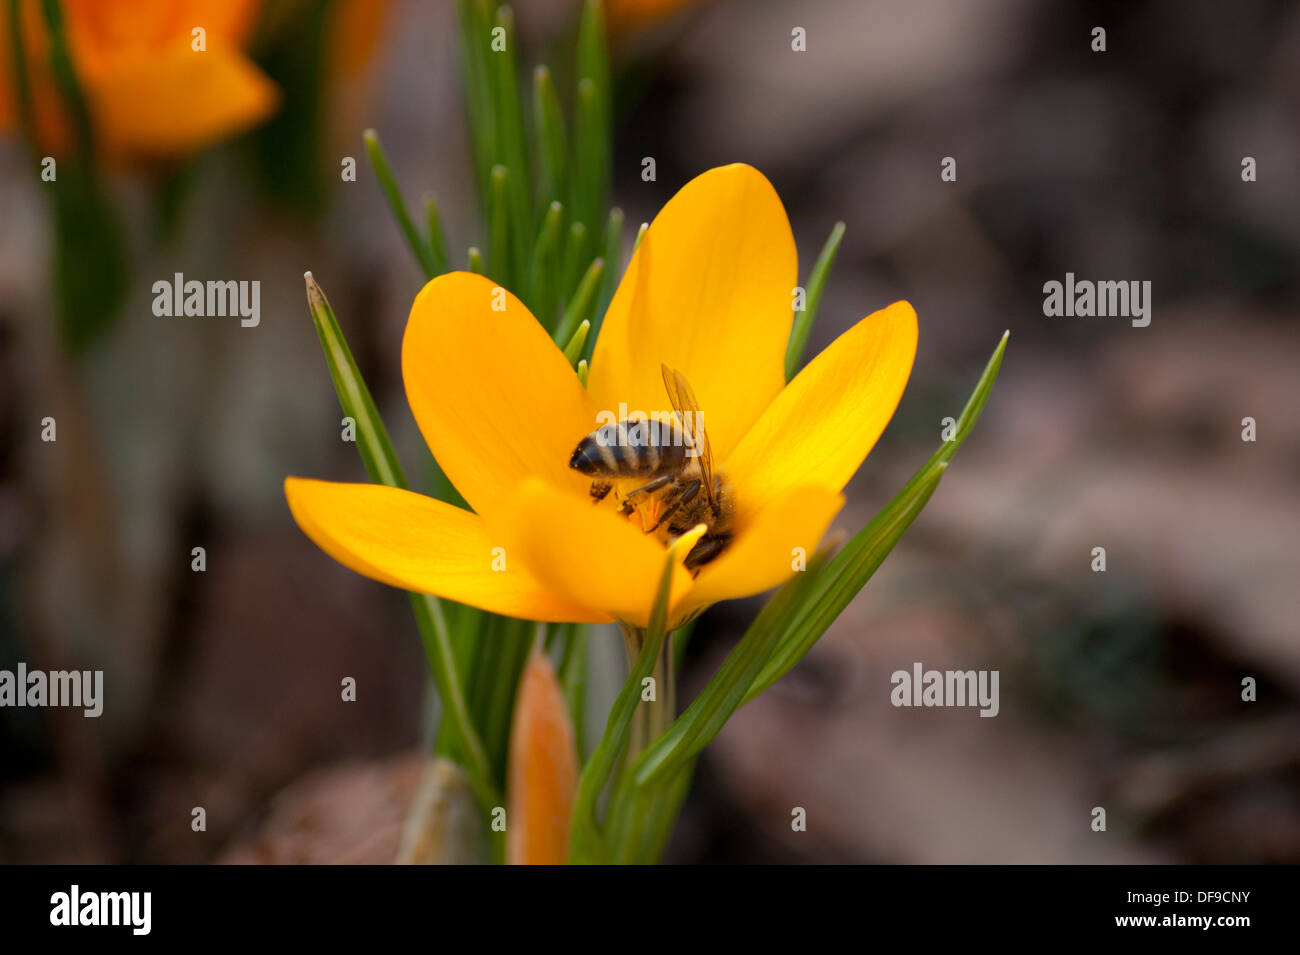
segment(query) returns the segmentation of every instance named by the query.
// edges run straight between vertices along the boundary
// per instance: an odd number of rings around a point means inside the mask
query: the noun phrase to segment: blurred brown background
[[[920,352],[898,415],[854,483],[840,526],[856,531],[938,444],[1004,329],[1012,331],[1003,371],[983,419],[909,536],[799,669],[736,717],[707,753],[668,857],[677,862],[1300,862],[1300,500],[1300,423],[1296,422],[1300,227],[1300,9],[1286,1],[1101,3],[716,0],[621,36],[615,197],[633,224],[647,219],[686,179],[715,164],[745,160],[767,173],[787,205],[805,273],[836,219],[849,226],[813,335],[810,354],[869,311],[906,297],[921,317]],[[401,389],[398,344],[418,275],[361,156],[360,129],[379,128],[408,197],[437,190],[458,249],[478,241],[450,5],[396,3],[368,76],[334,104],[320,153],[282,161],[322,163],[328,188],[307,216],[252,186],[237,143],[198,161],[177,235],[135,252],[136,287],[115,334],[83,359],[63,357],[48,321],[45,212],[18,147],[0,146],[0,667],[103,668],[109,701],[98,721],[62,710],[0,709],[0,862],[387,861],[393,854],[431,720],[423,655],[403,597],[336,566],[293,527],[280,488],[284,474],[363,480],[355,449],[339,441],[339,411],[303,300],[301,273],[310,268],[326,290],[411,470],[425,459]],[[155,318],[149,284],[176,271],[262,281],[262,324]],[[889,673],[919,661],[927,667],[1001,670],[1001,715],[891,707]],[[1152,323],[1042,316],[1042,284],[1065,275],[1153,282]],[[759,605],[719,606],[701,622],[687,657],[686,690],[701,684]],[[559,1],[519,6],[529,65],[552,57],[574,11]],[[591,648],[611,687],[621,650],[612,631]],[[148,229],[136,181],[115,184],[137,232]],[[344,155],[361,160],[357,183],[335,181]],[[1108,832],[1089,830],[1091,807],[1107,807]],[[57,417],[58,442],[38,440],[44,415]],[[357,678],[358,702],[340,702],[341,677]],[[190,831],[191,807],[207,808],[208,832]],[[1241,157],[1256,157],[1258,182],[1241,181]],[[207,548],[207,572],[190,572],[193,546]],[[957,159],[957,182],[939,181],[943,156]],[[808,832],[790,831],[794,806],[808,810]],[[791,52],[792,27],[806,28],[808,52]],[[1107,29],[1107,52],[1091,52],[1092,27]],[[657,182],[640,180],[643,156],[657,159]],[[1090,571],[1095,546],[1107,548],[1107,573]],[[1240,440],[1244,416],[1258,420],[1258,441]],[[1258,702],[1241,701],[1245,676],[1258,680]]]

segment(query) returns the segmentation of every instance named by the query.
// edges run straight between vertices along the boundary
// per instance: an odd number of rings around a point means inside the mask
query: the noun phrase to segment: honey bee
[[[603,426],[583,437],[570,457],[570,467],[592,478],[591,497],[598,502],[605,499],[618,481],[643,478],[646,482],[621,495],[620,513],[627,515],[638,509],[653,516],[649,527],[643,515],[643,531],[655,534],[662,526],[673,539],[702,523],[708,528],[684,559],[683,566],[692,573],[721,554],[732,541],[732,510],[730,490],[722,476],[714,472],[709,443],[695,394],[683,374],[662,364],[661,369],[665,387],[676,416],[651,430],[649,422],[625,420]]]

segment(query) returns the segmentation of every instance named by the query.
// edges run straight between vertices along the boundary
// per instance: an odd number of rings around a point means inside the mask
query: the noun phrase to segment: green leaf
[[[612,159],[610,74],[603,7],[599,0],[586,0],[579,23],[577,55],[577,102],[574,215],[595,236],[606,208]]]
[[[410,248],[426,279],[432,279],[438,272],[433,253],[428,243],[415,226],[408,213],[407,208],[375,130],[367,129],[362,136],[369,160],[378,180],[385,198]]]
[[[447,240],[436,195],[430,194],[424,198],[425,215],[428,232],[428,243],[434,266],[437,274],[442,274],[448,270],[450,260]]]
[[[692,759],[680,770],[651,786],[619,785],[611,797],[605,842],[609,847],[609,863],[616,864],[654,864],[659,860],[688,789],[696,761]]]
[[[583,756],[586,700],[586,685],[588,662],[588,648],[589,626],[582,624],[571,624],[566,627],[562,637],[563,650],[558,672],[560,684],[573,725],[576,745],[580,761]]]
[[[482,0],[457,0],[457,15],[467,110],[478,195],[483,202],[481,208],[485,209],[491,168],[497,161],[497,128],[494,109],[493,82],[488,59],[490,53],[489,14],[487,4]]]
[[[570,364],[575,366],[585,345],[590,326],[590,321],[584,320],[575,332],[568,343],[564,348],[564,353]]]
[[[489,241],[487,262],[491,277],[499,284],[509,288],[515,286],[510,268],[510,223],[509,182],[511,177],[505,166],[497,165],[492,168],[489,202]]]
[[[257,64],[278,87],[280,102],[271,117],[252,131],[250,138],[260,187],[265,198],[277,206],[309,220],[319,217],[330,200],[338,195],[336,174],[327,165],[330,151],[323,146],[332,102],[328,78],[335,65],[331,56],[336,46],[333,42],[334,0],[313,0],[278,6],[284,14],[274,30],[264,30],[257,46]]]
[[[516,63],[516,35],[513,12],[507,5],[496,10],[495,27],[504,30],[505,50],[489,50],[493,78],[498,155],[494,157],[496,163],[502,164],[511,171],[506,183],[513,227],[509,237],[513,245],[512,258],[521,268],[528,252],[528,244],[533,234],[533,201],[528,184],[530,166],[526,151],[524,122]],[[504,273],[498,279],[511,288],[520,288],[520,277],[512,273]]]
[[[62,99],[72,117],[77,139],[77,151],[88,163],[94,155],[95,149],[93,129],[87,103],[77,76],[63,19],[61,4],[56,0],[42,0],[42,6],[49,34],[49,55],[52,71]]]
[[[486,266],[480,249],[474,246],[470,246],[467,252],[468,266],[469,271],[486,276]]]
[[[10,42],[9,63],[12,73],[11,77],[0,77],[0,83],[12,81],[12,89],[17,102],[20,127],[34,154],[36,148],[35,135],[35,120],[25,46],[24,31],[20,21],[19,0],[8,0],[6,5],[8,38]]]
[[[609,125],[602,112],[601,99],[592,80],[584,78],[578,82],[577,105],[575,173],[573,179],[573,210],[576,219],[594,233],[599,223],[607,199],[611,160],[607,152],[609,146],[601,141]]]
[[[805,310],[796,311],[788,344],[785,365],[787,382],[793,378],[801,366],[810,331],[818,310],[830,271],[835,259],[845,231],[845,225],[842,221],[835,224],[815,263],[806,287]]]
[[[506,782],[509,734],[519,679],[533,645],[536,630],[545,625],[530,621],[493,615],[487,632],[480,635],[469,693],[470,712],[480,732],[494,778],[503,786]]]
[[[408,484],[390,439],[330,306],[319,286],[309,271],[305,276],[308,305],[343,412],[356,421],[356,444],[371,480],[388,486],[406,489]],[[430,595],[411,593],[410,599],[435,681],[444,704],[445,718],[453,729],[455,746],[481,804],[486,812],[501,802],[492,781],[485,751],[470,716],[440,600]]]
[[[550,204],[566,197],[567,179],[567,146],[563,117],[552,77],[547,67],[538,65],[534,73],[534,122],[539,143],[540,163],[539,208],[547,208]]]
[[[587,238],[588,232],[586,226],[581,221],[574,221],[570,226],[561,266],[559,292],[562,300],[569,299],[576,294],[582,271],[588,265]]]
[[[87,106],[72,60],[60,3],[44,0],[42,9],[50,40],[47,55],[61,98],[73,120],[76,150],[58,159],[58,182],[45,183],[39,179],[41,157],[36,138],[30,71],[18,0],[9,0],[6,13],[9,47],[4,53],[12,76],[0,76],[0,87],[9,86],[13,90],[21,128],[31,151],[38,179],[47,191],[53,217],[52,284],[60,342],[71,353],[80,353],[108,332],[116,320],[129,290],[127,238],[114,206],[110,203],[95,170],[93,129]]]
[[[621,266],[624,214],[621,208],[615,207],[610,210],[605,229],[603,257],[606,267],[599,298],[592,318],[593,329],[587,354],[592,354],[604,318],[615,291],[622,272]]]
[[[53,215],[52,285],[61,342],[73,354],[82,353],[109,332],[117,320],[130,288],[126,236],[116,210],[106,197],[90,163],[79,156],[60,161],[58,183],[49,183]]]
[[[532,255],[532,299],[530,305],[539,321],[550,332],[554,326],[559,295],[557,274],[558,270],[558,249],[564,214],[563,206],[558,202],[552,202],[546,211]]]
[[[556,334],[556,342],[569,342],[576,331],[580,323],[587,323],[588,317],[594,304],[596,295],[601,283],[604,267],[603,259],[597,258],[592,261],[577,288],[557,327]],[[570,361],[575,362],[583,353],[579,352]]]

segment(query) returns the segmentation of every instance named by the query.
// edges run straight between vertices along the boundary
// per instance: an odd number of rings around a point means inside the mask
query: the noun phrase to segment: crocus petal
[[[868,316],[840,336],[801,371],[767,409],[726,462],[726,471],[737,489],[736,506],[741,515],[752,514],[787,491],[801,485],[816,485],[839,492],[855,473],[893,415],[910,373],[917,342],[916,314],[909,303],[901,301]]]
[[[780,584],[804,567],[844,503],[843,495],[819,486],[806,486],[790,491],[760,510],[748,524],[737,528],[735,539],[721,555],[701,568],[694,585],[673,612],[674,618],[681,619],[696,609],[724,600],[755,595]]]
[[[646,627],[666,557],[666,547],[608,508],[595,506],[589,501],[560,491],[536,478],[520,486],[505,509],[488,516],[492,533],[504,543],[508,561],[520,561],[530,575],[567,602],[597,609],[635,626]],[[691,576],[677,563],[670,595],[670,604],[678,601],[691,585]]]
[[[575,446],[597,425],[595,409],[570,364],[523,303],[491,280],[473,273],[459,272],[439,276],[428,283],[415,299],[403,342],[402,365],[408,400],[423,435],[440,466],[473,509],[482,515],[499,506],[522,480],[536,475],[577,495],[586,495],[591,481],[567,466]]]
[[[797,281],[797,255],[786,212],[768,179],[748,165],[738,164],[708,170],[685,185],[662,209],[648,228],[613,298],[600,331],[590,370],[589,387],[598,408],[616,412],[621,403],[646,413],[671,410],[661,375],[661,363],[683,372],[698,397],[715,456],[725,457],[784,385],[784,355],[792,323],[792,294]]]
[[[554,669],[545,655],[534,652],[525,666],[517,692],[510,743],[508,781],[509,803],[507,818],[507,862],[513,864],[555,865],[566,862],[570,819],[578,781],[578,763],[574,732]]]
[[[334,559],[360,574],[402,589],[433,594],[504,615],[533,620],[564,622],[608,622],[611,618],[557,598],[540,586],[517,561],[506,562],[478,516],[424,495],[381,485],[336,483],[290,477],[285,480],[285,492],[294,519],[309,538]]]
[[[196,53],[186,46],[123,56],[88,77],[87,88],[92,114],[110,152],[118,154],[171,155],[194,151],[265,120],[278,103],[279,95],[275,85],[243,55],[228,47]]]

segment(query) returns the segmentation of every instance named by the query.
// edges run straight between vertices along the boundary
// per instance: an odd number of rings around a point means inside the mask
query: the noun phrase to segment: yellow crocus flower
[[[589,479],[568,466],[576,444],[621,406],[649,413],[670,408],[661,369],[664,364],[683,373],[699,399],[717,471],[726,476],[734,509],[734,536],[723,552],[694,571],[677,562],[671,589],[671,623],[676,626],[717,601],[753,595],[780,584],[798,570],[799,554],[811,554],[843,504],[842,491],[892,417],[910,373],[917,341],[916,313],[903,301],[868,316],[840,336],[787,384],[783,372],[797,276],[796,248],[785,210],[769,181],[751,166],[737,164],[709,170],[688,183],[664,206],[644,235],[608,308],[594,353],[587,387],[524,304],[483,276],[457,272],[433,278],[415,298],[403,341],[402,365],[408,400],[430,450],[472,511],[391,487],[288,478],[284,487],[295,521],[316,544],[347,567],[380,581],[511,616],[544,621],[609,622],[645,627],[667,554],[664,532],[646,533],[639,512],[622,513],[615,493],[593,504]]]

